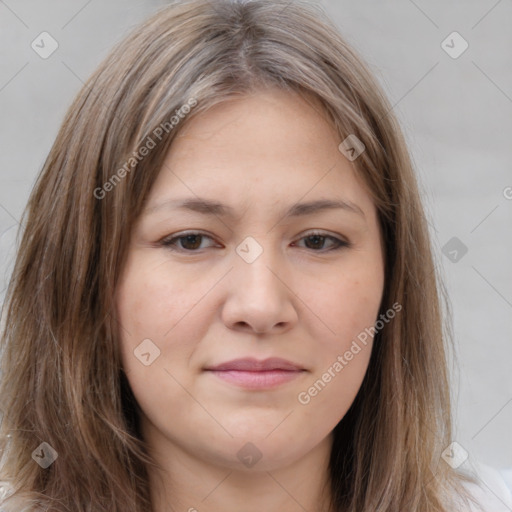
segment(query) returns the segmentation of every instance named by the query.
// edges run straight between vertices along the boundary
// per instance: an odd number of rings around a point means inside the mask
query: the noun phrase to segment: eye
[[[211,236],[198,232],[188,232],[165,238],[158,243],[163,246],[173,251],[190,252],[198,252],[199,250],[207,248],[202,245],[203,240],[213,240]],[[350,247],[350,243],[339,238],[320,232],[312,232],[298,240],[306,240],[306,248],[314,251],[312,252],[325,252],[337,250],[347,247]],[[330,248],[325,249],[325,241],[329,241],[331,245]]]
[[[340,248],[350,247],[350,243],[339,238],[320,232],[311,232],[305,236],[300,239],[306,241],[306,248],[311,249],[315,252],[327,252],[342,249]],[[331,241],[331,247],[326,250],[324,246],[326,241]]]
[[[205,248],[202,244],[203,239],[208,239],[212,240],[212,238],[204,234],[197,232],[188,232],[177,236],[169,237],[164,239],[159,243],[163,246],[172,250],[190,252],[195,252],[199,249],[203,249]]]

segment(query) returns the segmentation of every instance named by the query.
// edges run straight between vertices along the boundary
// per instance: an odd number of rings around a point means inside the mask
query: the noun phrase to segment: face
[[[221,104],[189,121],[174,142],[146,203],[147,207],[133,228],[130,248],[117,291],[117,312],[121,325],[122,362],[131,387],[142,412],[141,422],[144,438],[156,452],[179,453],[221,466],[243,470],[257,457],[259,469],[271,470],[297,461],[330,441],[332,431],[353,402],[367,369],[372,346],[372,337],[360,336],[376,323],[384,285],[384,264],[376,208],[349,160],[337,149],[341,140],[315,104],[286,92],[269,90]]]

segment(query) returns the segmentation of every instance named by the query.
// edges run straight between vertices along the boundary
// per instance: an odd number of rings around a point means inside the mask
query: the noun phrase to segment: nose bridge
[[[290,327],[296,320],[297,314],[290,298],[291,291],[285,285],[286,279],[279,275],[283,266],[280,256],[279,249],[274,247],[271,238],[257,240],[253,237],[247,237],[237,246],[233,270],[229,284],[229,291],[223,309],[224,322],[232,327],[243,325],[261,333],[285,326]]]
[[[278,251],[272,247],[271,237],[266,237],[265,241],[261,236],[258,240],[254,237],[248,236],[237,246],[236,251],[237,255],[236,262],[236,275],[235,284],[238,283],[244,289],[249,290],[253,293],[265,293],[271,290],[274,297],[278,294],[278,290],[282,285],[276,275],[280,266],[277,255]]]

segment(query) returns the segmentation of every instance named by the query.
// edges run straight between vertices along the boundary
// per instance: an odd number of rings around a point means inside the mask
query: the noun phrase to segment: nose
[[[284,271],[283,264],[278,265],[277,258],[270,258],[270,250],[262,253],[255,261],[248,263],[237,255],[234,259],[234,269],[228,274],[227,291],[227,296],[222,309],[222,318],[225,325],[231,329],[260,334],[284,332],[292,328],[298,320],[296,305],[297,297],[289,283],[289,278]]]

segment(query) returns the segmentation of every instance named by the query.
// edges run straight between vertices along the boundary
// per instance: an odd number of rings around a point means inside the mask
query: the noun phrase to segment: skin
[[[354,165],[338,149],[341,139],[316,104],[299,96],[270,88],[221,104],[190,120],[174,141],[148,199],[146,209],[134,226],[128,255],[117,291],[117,313],[122,325],[121,351],[124,369],[141,410],[142,433],[161,470],[149,470],[154,511],[295,512],[328,510],[328,464],[334,427],[343,418],[360,388],[371,354],[372,339],[305,405],[298,401],[299,393],[307,391],[349,348],[358,335],[376,322],[384,286],[383,252],[376,209],[367,190],[354,171]],[[269,390],[248,390],[222,380],[203,368],[241,357],[281,357],[301,365],[304,371],[294,379]],[[170,199],[199,197],[217,201],[233,207],[234,216],[207,215],[162,204]],[[345,200],[357,206],[362,213],[341,209],[320,210],[300,217],[285,218],[283,212],[295,204],[319,199]],[[161,353],[146,367],[133,353],[144,339],[150,339]],[[235,249],[250,235],[264,251],[250,264]],[[237,452],[249,442],[249,454],[262,456],[251,468],[237,457]],[[174,251],[160,242],[192,230],[207,236],[174,240]],[[337,244],[329,235],[351,244],[336,250]],[[326,238],[311,238],[311,230],[319,230]]]

